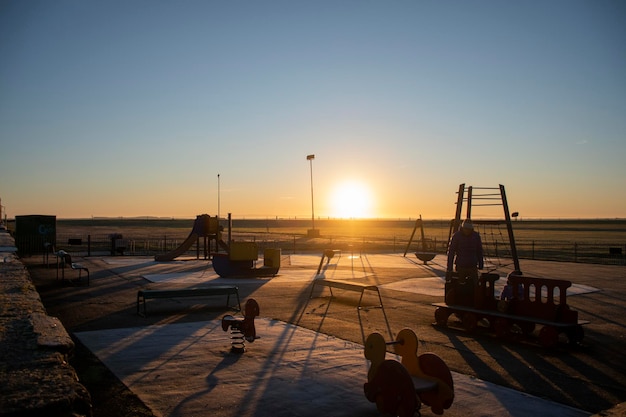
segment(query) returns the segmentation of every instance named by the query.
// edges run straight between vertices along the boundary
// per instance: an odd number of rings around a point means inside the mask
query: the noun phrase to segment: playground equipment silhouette
[[[367,399],[377,405],[377,409],[384,414],[403,417],[411,417],[418,414],[422,403],[430,407],[433,413],[440,415],[453,404],[454,396],[454,388],[452,376],[448,367],[440,357],[429,352],[418,355],[418,339],[415,333],[410,329],[403,329],[398,334],[395,341],[385,342],[384,337],[378,333],[373,333],[368,336],[364,346],[364,357],[370,361],[367,381],[364,385],[364,392]],[[395,353],[401,357],[401,362],[390,359],[385,359],[387,345],[393,345]]]
[[[417,219],[410,238],[408,242],[403,256],[405,256],[405,258],[413,239],[416,231],[419,226],[421,233],[421,246],[422,250],[415,252],[416,257],[422,261],[426,265],[435,258],[437,252],[431,252],[427,251],[427,245],[425,237],[422,218],[421,213],[418,219]]]
[[[222,277],[259,277],[276,276],[280,267],[281,250],[268,248],[264,252],[264,265],[258,268],[254,265],[258,259],[258,245],[254,242],[236,242],[231,239],[232,223],[231,213],[228,213],[228,243],[222,239],[223,228],[220,224],[218,216],[212,217],[207,214],[198,215],[188,237],[174,250],[155,256],[155,260],[161,262],[171,261],[183,255],[196,243],[196,257],[200,259],[200,240],[203,239],[204,245],[203,251],[206,260],[210,255],[215,272]],[[211,252],[211,241],[215,241],[215,251]],[[225,252],[218,252],[221,247]]]
[[[252,343],[257,339],[254,318],[260,315],[260,308],[258,303],[255,299],[251,298],[246,301],[243,317],[235,317],[231,315],[225,315],[222,319],[222,327],[223,331],[227,331],[230,327],[231,331],[231,352],[236,353],[245,353],[245,341]]]
[[[501,276],[495,271],[500,267],[512,266],[508,264],[493,264],[493,268],[480,274],[477,286],[456,273],[445,282],[445,303],[434,303],[436,324],[443,327],[447,326],[448,318],[453,314],[461,320],[462,327],[469,333],[474,332],[484,318],[489,324],[488,329],[494,332],[497,337],[504,339],[516,339],[522,336],[530,336],[535,330],[536,325],[540,325],[539,342],[543,347],[555,347],[559,340],[559,334],[564,333],[571,344],[580,343],[584,336],[582,325],[589,322],[578,319],[578,312],[570,309],[567,303],[567,289],[572,285],[570,281],[536,277],[523,276],[517,253],[510,214],[504,186],[500,185],[496,188],[466,186],[462,183],[459,187],[455,219],[451,222],[449,238],[461,227],[462,204],[466,203],[466,219],[471,219],[473,206],[502,206],[505,219],[495,220],[482,220],[472,219],[475,226],[492,226],[505,225],[508,235],[509,252],[514,273],[509,275],[509,282],[512,287],[512,296],[510,300],[498,300],[494,292],[494,284]],[[497,240],[494,246],[497,254],[498,246]]]

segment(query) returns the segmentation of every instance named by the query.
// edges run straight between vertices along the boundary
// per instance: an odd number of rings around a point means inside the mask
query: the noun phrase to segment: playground
[[[233,241],[230,214],[227,241],[215,217],[199,215],[190,234],[177,249],[152,257],[88,257],[80,265],[91,273],[93,289],[73,280],[73,289],[51,287],[42,269],[32,269],[36,280],[45,290],[41,298],[55,300],[48,307],[53,316],[56,307],[67,330],[157,416],[213,415],[218,416],[343,415],[448,415],[527,416],[536,415],[585,416],[613,408],[625,400],[623,364],[620,359],[623,348],[625,270],[620,267],[533,261],[519,262],[504,188],[475,188],[459,186],[456,216],[449,227],[451,235],[460,229],[464,204],[468,220],[481,200],[496,200],[504,219],[476,220],[475,224],[503,226],[506,243],[486,243],[484,272],[471,287],[460,274],[448,270],[446,256],[428,251],[421,215],[410,239],[420,227],[421,251],[401,255],[329,248],[318,254],[286,255],[277,249],[260,252],[254,242]],[[514,290],[505,303],[499,301],[506,275]],[[184,256],[195,243],[196,259]],[[135,310],[127,304],[136,293]],[[105,309],[93,309],[94,301]]]
[[[32,272],[50,314],[61,317],[66,328],[158,416],[206,415],[227,416],[318,415],[321,410],[330,415],[381,415],[363,393],[369,367],[363,352],[363,338],[377,332],[390,342],[404,327],[413,330],[419,339],[419,352],[435,352],[452,370],[455,393],[454,402],[444,415],[501,415],[528,416],[538,414],[588,416],[624,401],[624,369],[619,354],[623,349],[624,305],[611,300],[624,294],[625,271],[620,267],[530,261],[522,263],[527,274],[541,272],[556,278],[572,280],[568,301],[587,318],[592,317],[583,345],[571,346],[564,341],[551,351],[529,342],[503,343],[486,331],[471,335],[462,330],[433,326],[434,302],[444,300],[444,261],[438,256],[426,265],[417,258],[398,255],[363,253],[333,257],[317,274],[321,255],[288,255],[278,275],[272,278],[221,278],[205,260],[161,262],[139,257],[96,257],[80,260],[92,270],[91,286],[58,286],[53,268],[31,267]],[[244,354],[232,354],[230,332],[222,331],[221,320],[227,313],[238,317],[240,313],[224,305],[223,297],[191,299],[152,300],[148,317],[137,315],[135,301],[137,290],[162,286],[194,287],[214,284],[238,286],[242,302],[253,297],[261,307],[256,322],[257,341],[246,343]],[[359,311],[359,292],[335,289],[331,298],[328,288],[320,287],[311,295],[312,280],[320,278],[376,285],[381,292],[385,313],[379,309],[376,294],[365,294]],[[436,415],[427,407],[421,408],[422,415]]]

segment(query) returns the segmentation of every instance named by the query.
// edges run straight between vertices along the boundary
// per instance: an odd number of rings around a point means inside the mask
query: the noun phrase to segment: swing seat
[[[437,253],[427,252],[415,252],[416,257],[425,263],[423,264],[427,266],[427,262],[431,261],[435,258],[436,254]]]

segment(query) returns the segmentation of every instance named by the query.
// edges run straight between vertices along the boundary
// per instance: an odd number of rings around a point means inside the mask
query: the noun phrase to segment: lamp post
[[[315,157],[314,154],[307,155],[307,159],[310,163],[310,171],[311,193],[311,198],[312,220],[312,228],[307,231],[307,237],[319,237],[320,233],[318,232],[320,231],[315,229],[314,212],[314,204],[313,183],[312,162]]]
[[[217,177],[218,192],[217,199],[217,215],[218,221],[219,223],[220,213],[220,175],[218,172]]]

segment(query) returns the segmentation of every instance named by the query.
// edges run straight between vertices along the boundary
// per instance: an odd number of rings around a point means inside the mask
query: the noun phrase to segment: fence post
[[[531,259],[534,260],[535,258],[535,242],[533,239],[531,249]]]
[[[577,242],[574,242],[574,262],[577,262]]]
[[[91,256],[91,237],[90,233],[87,237],[87,255],[88,257]]]

